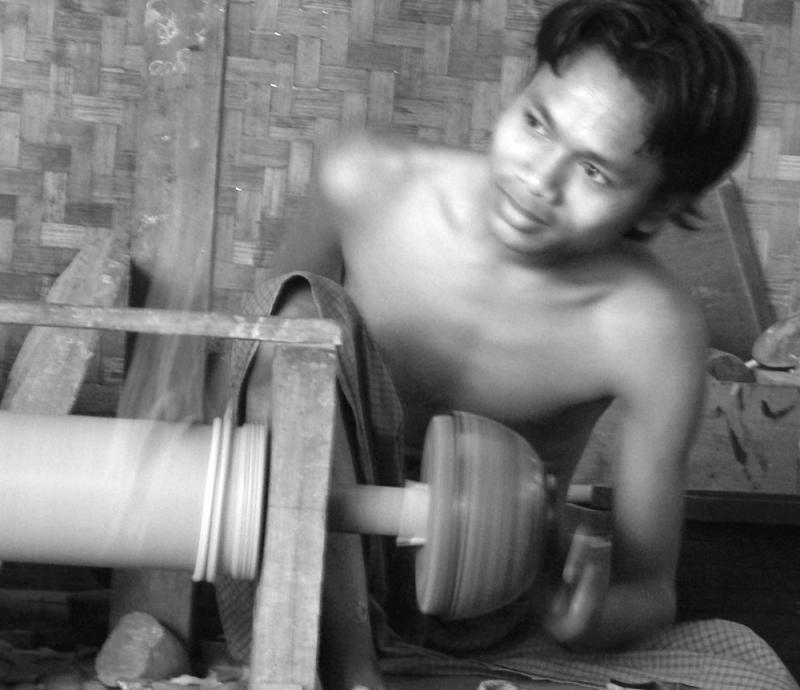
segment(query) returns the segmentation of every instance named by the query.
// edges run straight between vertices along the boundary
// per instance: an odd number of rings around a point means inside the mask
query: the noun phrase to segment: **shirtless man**
[[[273,268],[277,275],[298,268],[339,279],[338,264],[344,267],[343,285],[356,304],[394,379],[407,416],[408,444],[419,445],[431,413],[455,409],[484,415],[516,429],[529,440],[556,481],[559,506],[595,422],[612,399],[621,401],[624,411],[619,450],[613,469],[613,553],[610,568],[584,561],[568,571],[541,624],[558,641],[575,648],[615,649],[673,622],[676,610],[675,577],[681,531],[685,462],[702,401],[706,342],[702,317],[688,295],[638,240],[655,232],[666,217],[678,217],[736,161],[748,138],[754,110],[754,82],[742,52],[728,35],[703,19],[690,0],[570,0],[545,16],[537,43],[538,64],[532,82],[498,120],[489,152],[481,153],[361,135],[332,146],[319,164],[316,219],[289,233]],[[248,415],[264,417],[270,353],[263,348],[256,360],[248,388]],[[386,687],[371,661],[354,662],[332,685]],[[324,635],[331,655],[346,667],[355,643]],[[286,314],[311,315],[301,293],[287,305]]]

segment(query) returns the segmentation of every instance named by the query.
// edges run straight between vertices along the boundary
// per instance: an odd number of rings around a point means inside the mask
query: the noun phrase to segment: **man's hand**
[[[547,607],[544,622],[545,629],[558,641],[568,646],[573,645],[579,646],[582,639],[591,629],[601,614],[610,583],[611,559],[611,543],[607,538],[590,535],[585,528],[579,527],[573,536],[562,573],[562,579]]]

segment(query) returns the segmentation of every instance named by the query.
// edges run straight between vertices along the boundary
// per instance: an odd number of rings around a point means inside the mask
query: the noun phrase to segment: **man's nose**
[[[563,186],[565,170],[565,162],[559,152],[555,150],[544,151],[541,151],[529,158],[521,169],[520,178],[525,185],[527,190],[533,195],[544,199],[550,202],[557,201]]]

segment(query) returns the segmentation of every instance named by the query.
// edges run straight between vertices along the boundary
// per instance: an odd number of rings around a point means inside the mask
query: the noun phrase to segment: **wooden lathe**
[[[233,444],[232,414],[204,434],[179,423],[93,418],[0,413],[0,432],[4,437],[4,484],[0,491],[7,531],[0,530],[0,559],[118,567],[194,569],[193,579],[214,580],[219,571],[258,580],[250,676],[251,690],[313,688],[315,683],[324,550],[327,530],[395,536],[417,549],[417,597],[421,610],[454,618],[483,614],[511,601],[531,585],[541,563],[548,509],[543,466],[531,447],[513,431],[487,419],[459,412],[433,417],[424,445],[422,483],[401,487],[353,486],[332,491],[330,479],[333,456],[346,451],[336,420],[336,347],[340,341],[339,327],[331,321],[51,304],[0,303],[0,322],[63,329],[105,329],[165,335],[237,338],[279,343],[273,371],[274,414],[267,452],[266,430],[255,440]],[[180,477],[161,505],[145,503],[146,485],[124,499],[132,484],[160,483],[171,473]],[[102,507],[103,501],[122,503],[117,511],[147,526],[114,527],[103,518],[114,506]],[[256,454],[253,472],[246,461],[234,458],[229,472],[227,447],[240,448]],[[42,516],[29,509],[34,493],[38,504],[64,506],[67,516],[50,509]],[[270,463],[264,501],[246,502],[265,482],[264,451]],[[170,496],[189,494],[184,510],[171,511]],[[88,506],[81,524],[69,501]],[[186,524],[174,537],[167,535],[178,521],[175,511]],[[88,486],[87,501],[73,495],[82,483]],[[71,481],[58,480],[59,471]]]

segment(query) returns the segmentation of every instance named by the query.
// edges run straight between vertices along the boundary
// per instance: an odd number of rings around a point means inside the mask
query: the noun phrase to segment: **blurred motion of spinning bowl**
[[[463,618],[490,612],[515,599],[530,586],[539,571],[545,538],[548,507],[543,465],[529,444],[514,431],[487,418],[462,412],[434,416],[429,425],[424,443],[421,485],[411,482],[406,488],[357,486],[331,496],[330,529],[336,531],[398,535],[401,544],[419,545],[416,561],[416,584],[418,605],[423,612],[450,618]]]
[[[423,458],[423,481],[430,484],[432,493],[428,540],[417,558],[417,595],[421,610],[455,618],[482,614],[511,601],[529,586],[539,569],[544,538],[547,509],[543,466],[524,439],[508,428],[482,417],[458,412],[435,417],[428,428]]]

